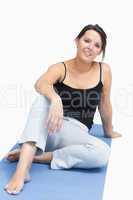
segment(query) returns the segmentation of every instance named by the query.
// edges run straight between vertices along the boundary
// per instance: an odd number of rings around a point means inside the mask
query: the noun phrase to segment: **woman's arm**
[[[63,72],[63,67],[61,63],[56,64],[52,65],[51,65],[44,74],[41,75],[41,76],[36,82],[34,86],[36,91],[41,94],[44,95],[50,99],[48,100],[56,100],[60,99],[59,95],[56,93],[53,87],[53,84],[56,83],[56,82],[61,80]]]
[[[50,133],[54,132],[53,133],[61,128],[63,121],[63,108],[62,101],[60,97],[56,92],[54,89],[53,84],[57,82],[58,81],[62,80],[62,78],[64,75],[64,66],[60,63],[55,65],[50,66],[46,72],[39,78],[35,84],[35,87],[36,91],[43,95],[47,97],[51,102],[47,119],[46,124],[47,129],[48,127],[48,132]]]
[[[102,68],[103,76],[102,78],[103,82],[103,92],[102,90],[101,100],[99,105],[98,108],[101,118],[103,126],[105,136],[108,137],[118,137],[121,135],[118,133],[113,131],[112,118],[112,106],[110,98],[111,88],[112,79],[112,75],[111,70],[109,65],[105,64],[104,63]]]

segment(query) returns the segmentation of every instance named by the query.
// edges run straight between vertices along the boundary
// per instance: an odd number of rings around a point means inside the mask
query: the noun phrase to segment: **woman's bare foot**
[[[25,178],[19,174],[15,173],[9,182],[5,187],[4,189],[8,192],[7,193],[15,195],[16,194],[20,193],[20,192],[23,188],[24,187],[24,183],[26,183],[30,181],[30,176],[28,171]]]
[[[50,162],[52,159],[52,152],[44,152],[43,154],[39,155],[35,155],[33,161],[33,162],[42,163],[50,163]],[[16,149],[8,153],[5,157],[6,159],[12,162],[17,161],[18,161],[20,154],[20,149]]]
[[[17,161],[18,161],[20,153],[20,149],[16,149],[11,151],[5,156],[6,159],[12,162]]]
[[[31,179],[29,173],[29,171],[27,171],[25,178],[21,177],[19,174],[15,173],[9,182],[5,187],[4,189],[10,194],[17,194],[23,189],[24,183],[26,183],[30,181]]]
[[[34,156],[36,151],[36,147],[35,147],[34,143],[30,142],[27,142],[23,144],[20,152],[19,161],[17,165],[16,170],[12,177],[8,183],[5,187],[4,189],[10,194],[17,194],[23,189],[24,185],[25,182],[29,181],[30,178],[28,173],[31,167]]]
[[[13,176],[9,182],[5,187],[4,189],[10,194],[15,194],[13,195],[20,193],[20,192],[23,188],[24,187],[24,183],[25,183],[30,181],[30,176],[28,171],[25,177],[21,176],[21,174],[17,174],[17,171]],[[52,152],[44,152],[43,154],[39,155],[35,155],[33,161],[33,162],[42,163],[50,163],[50,162],[52,159]],[[9,152],[8,157],[7,155],[7,159],[11,160],[11,156],[13,161],[19,158],[20,150],[14,150],[16,151]]]
[[[29,170],[26,174],[26,176],[24,177],[20,174],[19,174],[16,172],[13,176],[9,182],[5,187],[4,189],[8,192],[7,193],[15,195],[15,194],[19,194],[23,188],[24,187],[24,183],[28,182],[32,179],[30,179]],[[44,152],[43,154],[39,155],[35,155],[33,161],[33,162],[42,163],[50,163],[50,160],[51,162],[53,156],[52,153],[53,152]],[[7,156],[6,157],[8,160],[13,161],[18,160],[20,153],[20,149],[16,149],[16,150],[9,152]]]

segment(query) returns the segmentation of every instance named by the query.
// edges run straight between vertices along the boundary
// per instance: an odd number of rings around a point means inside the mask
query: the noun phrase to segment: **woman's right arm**
[[[53,84],[62,79],[62,76],[64,72],[63,71],[63,67],[61,63],[57,63],[59,64],[52,65],[49,67],[45,73],[41,75],[41,76],[36,82],[34,86],[37,92],[43,95],[44,95],[50,99],[48,100],[54,101],[52,100],[60,99],[59,95],[56,93],[53,87]]]
[[[49,110],[48,117],[46,122],[46,126],[48,129],[49,134],[50,132],[53,133],[57,131],[61,128],[63,121],[63,108],[62,101],[60,97],[55,91],[53,85],[55,83],[58,81],[61,81],[64,73],[64,66],[60,63],[58,64],[57,64],[50,66],[46,72],[39,78],[35,84],[35,88],[37,92],[47,97],[51,102]]]

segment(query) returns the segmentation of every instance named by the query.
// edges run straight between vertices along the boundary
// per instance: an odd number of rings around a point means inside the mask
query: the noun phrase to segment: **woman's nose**
[[[93,44],[91,43],[89,44],[88,45],[88,49],[91,49],[92,51],[93,47]]]

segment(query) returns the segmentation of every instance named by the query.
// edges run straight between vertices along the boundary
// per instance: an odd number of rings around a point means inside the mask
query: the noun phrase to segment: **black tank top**
[[[90,129],[92,128],[94,115],[96,111],[96,109],[100,101],[101,94],[102,90],[103,84],[101,80],[102,68],[101,63],[99,63],[100,75],[99,81],[97,85],[92,88],[84,89],[79,89],[73,88],[69,86],[64,83],[63,82],[66,76],[66,66],[64,62],[63,62],[65,69],[65,74],[63,80],[60,82],[58,82],[53,85],[55,90],[61,98],[62,100],[63,106],[64,116],[66,116],[74,118],[78,120],[84,124]]]

